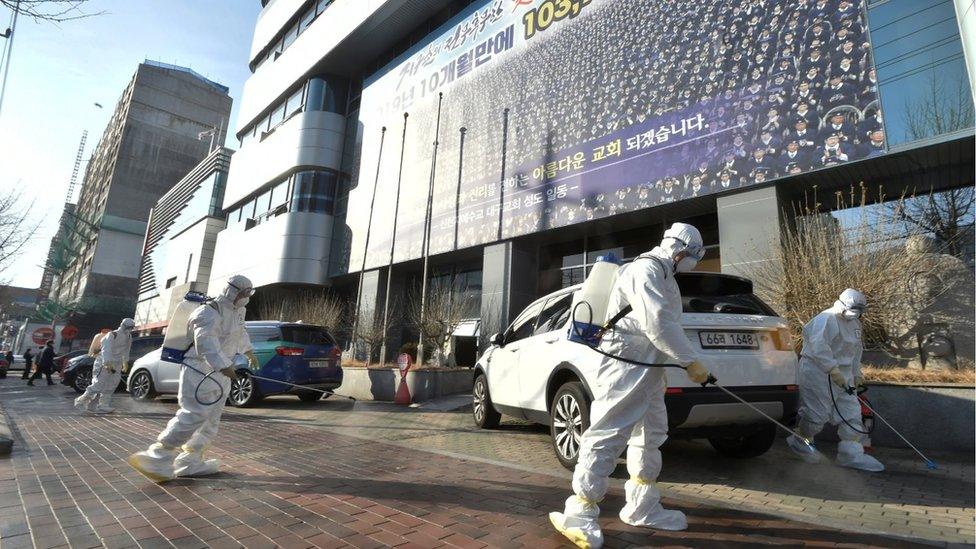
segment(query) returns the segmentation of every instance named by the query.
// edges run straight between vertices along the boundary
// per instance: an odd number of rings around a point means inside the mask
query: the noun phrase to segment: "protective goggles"
[[[228,285],[237,290],[238,290],[237,299],[247,298],[251,297],[254,293],[254,289],[250,288],[242,289],[232,283],[228,283]]]
[[[688,256],[693,258],[699,261],[703,258],[706,253],[705,247],[698,245],[691,245],[683,240],[679,238],[671,236],[669,237],[682,244],[684,247],[683,251],[687,253]]]

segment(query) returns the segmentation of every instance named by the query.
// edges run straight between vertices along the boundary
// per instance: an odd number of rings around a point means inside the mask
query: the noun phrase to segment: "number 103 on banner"
[[[523,15],[524,35],[526,40],[530,39],[537,34],[546,30],[555,23],[567,19],[575,18],[586,7],[590,4],[593,0],[544,0],[539,6],[528,11]]]

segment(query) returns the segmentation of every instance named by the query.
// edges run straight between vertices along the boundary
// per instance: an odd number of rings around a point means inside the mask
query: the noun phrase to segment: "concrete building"
[[[77,225],[77,255],[61,276],[53,293],[57,300],[77,305],[71,322],[80,328],[83,339],[103,327],[114,325],[120,317],[134,314],[138,291],[139,271],[149,212],[158,199],[209,154],[209,140],[200,140],[199,134],[208,130],[226,128],[232,103],[227,87],[209,80],[186,68],[148,61],[140,64],[117,104],[113,115],[87,166],[75,213]],[[222,134],[215,141],[222,142]]]
[[[822,197],[863,182],[872,188],[884,183],[887,196],[973,186],[972,109],[949,124],[938,123],[941,90],[962,89],[960,105],[972,104],[972,91],[952,2],[919,10],[913,0],[794,3],[783,0],[743,8],[739,2],[612,0],[568,3],[568,12],[548,2],[504,0],[265,0],[255,29],[237,133],[241,146],[232,163],[224,203],[229,226],[219,234],[212,280],[242,272],[262,288],[329,286],[354,298],[363,280],[361,312],[365,317],[381,308],[387,288],[399,295],[419,281],[423,256],[429,256],[431,277],[449,276],[479,294],[483,333],[500,329],[531,299],[582,280],[595,258],[610,250],[627,259],[651,248],[671,221],[689,221],[702,228],[709,253],[699,268],[741,274],[751,265],[774,260],[772,244],[793,205],[816,192]],[[926,104],[935,115],[921,120]]]
[[[143,250],[139,278],[139,295],[134,318],[140,333],[159,333],[164,330],[175,307],[188,291],[207,292],[217,233],[225,227],[224,213],[221,208],[228,170],[233,152],[226,148],[219,148],[214,151],[158,200],[150,212]]]

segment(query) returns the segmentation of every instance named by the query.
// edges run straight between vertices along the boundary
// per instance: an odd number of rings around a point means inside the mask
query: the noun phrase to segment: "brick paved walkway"
[[[674,441],[665,446],[663,471],[659,481],[665,494],[679,499],[736,509],[755,511],[832,527],[858,531],[886,533],[941,542],[952,542],[972,546],[976,540],[974,500],[974,467],[972,456],[927,452],[940,465],[938,470],[929,472],[910,450],[876,449],[876,454],[886,465],[887,471],[880,474],[863,473],[833,465],[836,448],[828,443],[818,444],[828,459],[817,465],[808,465],[796,460],[781,441],[764,456],[747,460],[727,460],[715,453],[705,441]],[[500,431],[475,430],[469,414],[405,414],[391,406],[372,405],[367,412],[354,415],[338,413],[340,404],[331,402],[320,405],[337,413],[323,413],[323,408],[306,408],[287,399],[270,400],[259,409],[242,411],[268,418],[313,423],[343,435],[364,436],[408,447],[518,467],[529,471],[568,478],[571,474],[560,467],[552,452],[547,428],[505,418]],[[620,486],[628,474],[621,463],[615,475]]]
[[[225,473],[206,479],[181,479],[157,487],[126,466],[124,456],[146,446],[175,410],[172,403],[137,404],[119,397],[120,413],[110,416],[77,416],[70,407],[74,395],[57,386],[29,389],[8,380],[0,381],[1,404],[16,428],[17,443],[12,458],[0,460],[0,545],[5,548],[36,547],[387,547],[562,547],[562,539],[549,529],[545,512],[560,507],[568,491],[565,483],[548,475],[435,453],[336,432],[320,426],[267,421],[259,411],[227,414],[212,454],[222,460]],[[840,546],[909,546],[905,541],[836,530],[750,512],[729,510],[683,501],[665,502],[689,514],[689,531],[677,533],[643,531],[620,524],[613,513],[623,504],[617,489],[606,499],[603,521],[608,547],[675,545],[699,547],[751,547],[762,544]],[[341,420],[347,426],[369,413],[346,410]]]

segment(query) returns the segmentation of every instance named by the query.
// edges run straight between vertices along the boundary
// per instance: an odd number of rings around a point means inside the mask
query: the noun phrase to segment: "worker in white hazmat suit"
[[[566,500],[564,512],[550,512],[550,520],[555,528],[580,547],[600,548],[604,540],[598,522],[600,502],[608,489],[608,479],[623,448],[627,446],[627,467],[630,477],[625,486],[626,504],[619,514],[622,521],[631,525],[670,530],[684,530],[688,524],[682,511],[664,509],[660,503],[660,493],[655,483],[662,466],[660,447],[667,438],[668,425],[665,404],[666,375],[663,368],[637,366],[609,357],[603,357],[593,389],[594,400],[590,408],[590,427],[582,436],[579,457],[572,483],[574,494]],[[608,319],[628,305],[634,309],[604,335],[599,348],[604,352],[632,360],[653,363],[672,363],[686,366],[689,379],[703,384],[710,376],[685,334],[680,322],[683,304],[674,273],[692,270],[705,253],[700,232],[691,225],[676,223],[665,233],[661,245],[621,268],[611,291],[607,311]]]
[[[180,408],[175,416],[147,450],[131,455],[128,460],[129,464],[153,481],[162,482],[177,476],[200,476],[216,473],[219,465],[216,459],[204,459],[204,452],[217,434],[220,418],[232,380],[236,378],[232,357],[238,354],[246,354],[252,369],[257,369],[257,361],[245,329],[243,311],[254,291],[251,283],[245,276],[237,275],[230,278],[220,296],[198,307],[190,316],[186,329],[192,332],[193,345],[186,353],[180,375],[178,398]]]
[[[89,352],[95,356],[92,372],[92,381],[83,394],[74,400],[74,404],[77,409],[87,411],[92,403],[97,399],[97,403],[94,412],[102,414],[114,412],[110,402],[120,382],[123,372],[128,369],[130,351],[132,340],[132,332],[135,326],[134,320],[130,318],[124,318],[117,329],[109,332],[100,338],[97,346],[93,344]]]
[[[846,288],[835,303],[808,322],[803,329],[803,344],[799,366],[799,393],[800,399],[798,433],[810,440],[821,431],[826,423],[837,425],[839,438],[837,461],[838,465],[874,472],[884,471],[884,467],[877,459],[864,453],[862,442],[863,427],[860,404],[856,396],[847,392],[848,388],[862,385],[860,363],[863,349],[861,324],[859,320],[867,305],[865,296],[857,290]],[[792,434],[787,440],[790,449],[809,463],[819,461],[819,454]]]

